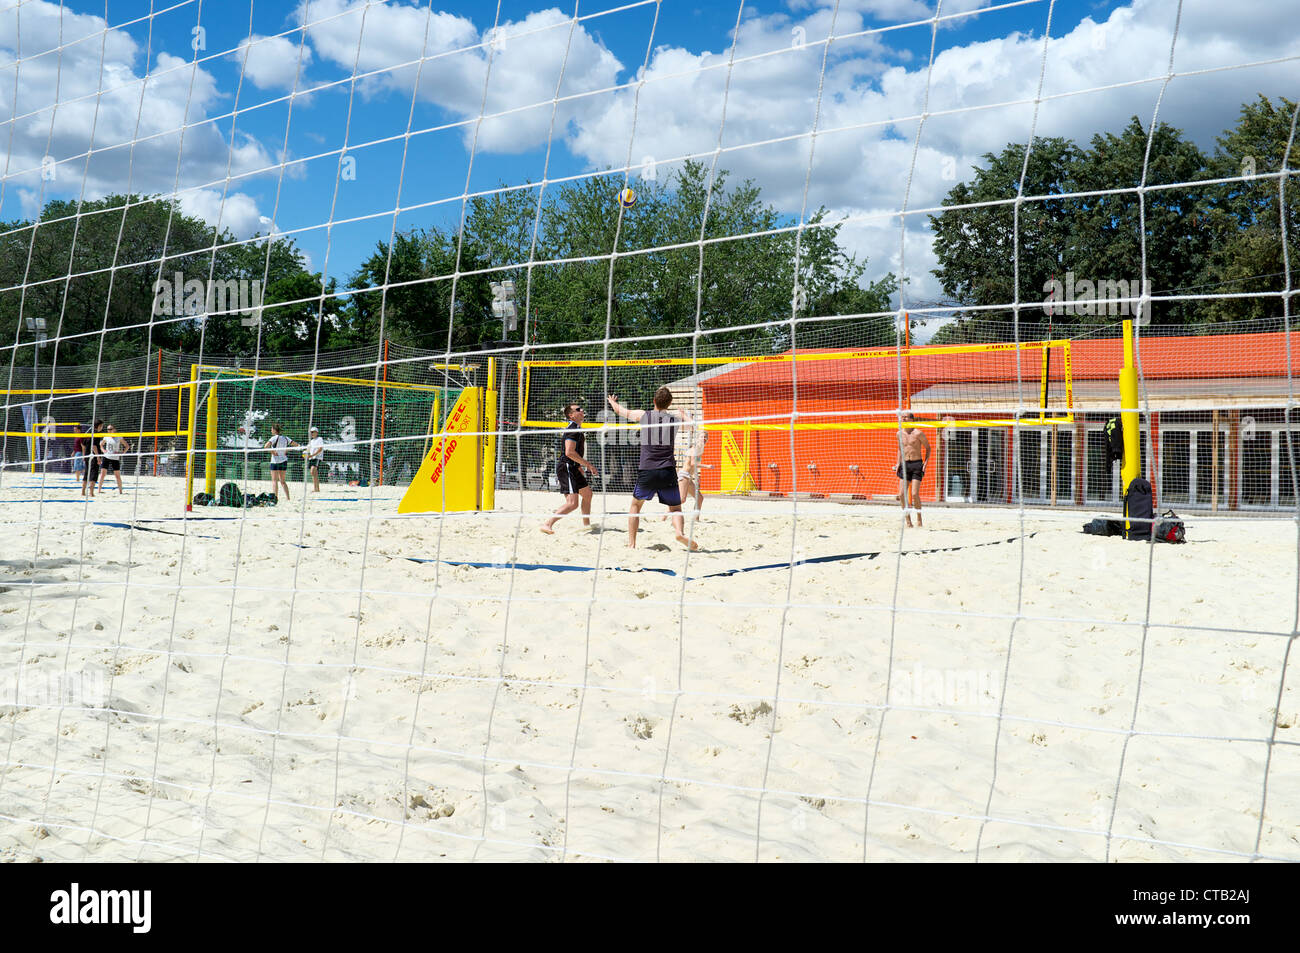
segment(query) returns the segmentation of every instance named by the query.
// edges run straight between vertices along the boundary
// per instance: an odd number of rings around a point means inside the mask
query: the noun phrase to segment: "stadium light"
[[[26,316],[26,322],[28,329],[34,333],[32,389],[37,388],[38,361],[39,351],[47,339],[47,320],[42,317]]]
[[[493,292],[492,311],[494,316],[502,319],[502,339],[506,340],[510,331],[517,330],[517,312],[515,303],[513,299],[515,292],[515,284],[510,278],[500,282],[491,282],[490,286]]]

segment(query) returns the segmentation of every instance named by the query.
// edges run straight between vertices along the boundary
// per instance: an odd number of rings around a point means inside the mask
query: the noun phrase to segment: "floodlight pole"
[[[38,372],[39,350],[47,339],[46,330],[46,319],[27,316],[27,327],[33,332],[33,375],[31,387],[31,402],[33,410],[33,431],[30,439],[32,451],[31,472],[35,473],[37,457],[41,455],[42,450],[36,412],[37,405],[36,398]]]

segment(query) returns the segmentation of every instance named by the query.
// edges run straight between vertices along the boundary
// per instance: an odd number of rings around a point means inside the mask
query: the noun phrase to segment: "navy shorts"
[[[287,461],[283,463],[270,463],[270,469],[272,472],[281,471],[287,471]]]
[[[676,467],[640,470],[633,492],[634,499],[645,501],[653,500],[657,495],[659,502],[669,506],[681,506],[681,497]]]
[[[557,464],[557,475],[560,492],[566,495],[577,494],[580,490],[589,486],[589,482],[583,474],[580,467],[575,464],[571,465],[566,461],[562,461]]]

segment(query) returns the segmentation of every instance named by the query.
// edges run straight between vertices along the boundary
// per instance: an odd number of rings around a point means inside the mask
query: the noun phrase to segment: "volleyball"
[[[619,195],[619,200],[622,207],[626,209],[632,207],[636,201],[636,193],[630,188],[624,188]]]

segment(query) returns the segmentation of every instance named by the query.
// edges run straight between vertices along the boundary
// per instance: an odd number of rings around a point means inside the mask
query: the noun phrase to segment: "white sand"
[[[76,498],[67,478],[6,474],[0,499],[0,858],[58,860],[448,859],[975,860],[1102,860],[1127,860],[1224,860],[1255,851],[1270,736],[1297,596],[1297,529],[1291,520],[1189,520],[1189,545],[1157,548],[1080,534],[1088,513],[1031,511],[1022,525],[1016,510],[929,509],[926,529],[902,535],[902,549],[965,548],[899,556],[901,520],[895,508],[800,502],[796,535],[789,503],[710,498],[696,532],[707,551],[687,557],[651,504],[637,552],[626,550],[625,517],[612,515],[594,535],[568,515],[549,538],[535,528],[559,495],[517,492],[501,492],[495,513],[394,518],[399,491],[338,488],[236,521],[153,522],[153,533],[94,524],[182,516],[180,481],[128,478],[128,496],[104,495],[92,504],[15,502]],[[1276,730],[1259,854],[1300,860],[1300,695],[1293,663]],[[532,571],[413,562],[404,558],[601,566],[597,572]],[[882,556],[708,578],[707,574],[789,560],[879,550]],[[597,514],[626,505],[622,495],[596,500]]]

